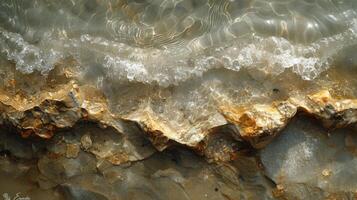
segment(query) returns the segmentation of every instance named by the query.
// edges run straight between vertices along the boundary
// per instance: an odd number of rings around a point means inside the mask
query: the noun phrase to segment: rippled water
[[[78,63],[78,67],[95,74],[96,82],[105,78],[120,81],[133,81],[164,86],[175,85],[188,79],[200,76],[211,69],[224,68],[234,71],[238,71],[243,68],[253,68],[271,74],[278,74],[286,70],[291,70],[307,80],[314,79],[331,65],[335,54],[344,49],[357,43],[357,1],[353,0],[111,0],[96,1],[92,0],[32,0],[3,0],[0,4],[0,50],[3,57],[15,62],[17,69],[25,73],[30,73],[37,70],[45,74],[54,68],[55,64],[67,58],[74,58]]]
[[[333,191],[354,190],[353,185],[340,184],[356,161],[346,151],[334,159],[335,150],[326,150],[327,141],[314,140],[326,131],[312,125],[304,128],[305,120],[290,126],[284,131],[286,135],[261,152],[261,162],[253,158],[240,158],[228,165],[224,164],[219,169],[190,153],[181,157],[191,159],[181,163],[168,154],[177,150],[171,149],[147,158],[155,149],[148,140],[150,149],[140,142],[147,136],[157,141],[151,141],[160,151],[172,143],[189,146],[197,151],[202,146],[203,155],[209,160],[218,157],[226,162],[236,155],[244,140],[268,140],[264,134],[282,128],[290,116],[290,108],[275,109],[282,100],[298,100],[297,111],[311,95],[326,89],[335,97],[340,98],[356,99],[357,89],[357,0],[0,0],[0,109],[5,117],[0,119],[11,120],[19,130],[42,129],[50,134],[54,128],[69,127],[77,120],[89,120],[87,112],[97,120],[107,121],[107,110],[113,124],[124,129],[122,133],[113,132],[113,143],[107,142],[104,130],[85,124],[83,129],[73,129],[73,133],[79,134],[93,132],[93,142],[96,152],[105,152],[133,155],[144,161],[133,161],[133,167],[117,166],[101,175],[91,176],[99,170],[99,160],[85,149],[77,159],[62,155],[62,160],[54,163],[43,154],[41,163],[15,164],[5,156],[10,152],[16,157],[36,151],[36,144],[28,141],[28,145],[6,142],[12,138],[4,134],[0,153],[0,176],[0,194],[6,192],[13,196],[18,192],[39,184],[40,190],[33,190],[31,194],[38,195],[40,199],[48,199],[51,192],[42,193],[42,188],[55,187],[50,180],[37,180],[30,184],[19,185],[24,179],[23,174],[31,168],[31,177],[39,173],[62,180],[64,174],[84,181],[80,183],[56,183],[82,198],[80,189],[93,188],[86,193],[94,191],[123,196],[133,194],[139,199],[154,199],[187,195],[187,199],[216,199],[220,192],[242,199],[249,199],[269,193],[265,199],[270,199],[271,183],[279,183],[279,176],[288,171],[286,183],[294,185],[293,191],[288,188],[288,192],[308,195],[312,193],[294,186],[306,182],[312,188],[319,184],[325,184],[325,179],[313,178],[321,174],[320,168],[330,165],[337,171],[340,164],[345,162],[346,166],[341,176],[328,175],[334,182],[321,188]],[[257,123],[258,129],[249,137],[241,139],[240,120]],[[343,144],[344,137],[354,142],[356,138],[346,133],[330,140],[344,152],[347,145]],[[73,146],[56,142],[45,151],[57,153]],[[333,107],[326,102],[326,111],[314,110],[336,117],[336,121],[345,120],[342,115],[332,115]],[[88,166],[90,177],[82,176],[82,166]],[[299,176],[307,169],[315,176]],[[182,178],[189,179],[188,184],[178,185]],[[66,132],[69,144],[76,139]],[[321,157],[330,159],[319,161],[320,151],[327,154]],[[243,109],[252,114],[247,121]],[[310,166],[316,166],[316,171],[306,168]],[[134,131],[126,123],[133,123]],[[270,130],[264,131],[266,122]],[[232,125],[233,133],[227,130]],[[78,134],[77,146],[81,142]],[[8,121],[0,121],[3,126]],[[96,183],[93,187],[86,183]],[[260,170],[268,172],[261,175]],[[223,182],[219,187],[214,184]],[[10,176],[19,178],[11,180]],[[265,183],[267,177],[272,179]],[[222,199],[230,198],[222,195]]]

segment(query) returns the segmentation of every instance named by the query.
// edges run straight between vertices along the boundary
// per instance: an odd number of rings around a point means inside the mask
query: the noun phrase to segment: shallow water
[[[44,0],[24,1],[14,1],[4,0],[0,6],[0,49],[5,58],[14,61],[18,70],[28,73],[36,70],[46,74],[61,60],[70,57],[75,58],[82,71],[97,82],[107,79],[140,82],[148,84],[158,84],[162,86],[176,85],[188,79],[200,77],[204,73],[215,68],[224,68],[234,72],[244,68],[256,68],[272,74],[278,74],[289,68],[304,79],[311,80],[330,67],[332,57],[341,50],[356,43],[357,19],[356,13],[357,3],[353,0],[289,0],[285,1],[273,0],[209,0],[174,0],[96,1],[92,0],[78,1],[48,1]]]

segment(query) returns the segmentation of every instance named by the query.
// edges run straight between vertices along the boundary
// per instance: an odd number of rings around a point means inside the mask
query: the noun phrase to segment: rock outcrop
[[[308,0],[277,1],[273,0],[178,0],[174,1],[150,0],[101,0],[54,1],[40,0],[26,1],[4,0],[0,4],[0,193],[7,199],[27,196],[32,199],[123,199],[182,200],[291,199],[356,199],[356,163],[357,81],[357,62],[355,54],[357,47],[357,0],[328,1]]]

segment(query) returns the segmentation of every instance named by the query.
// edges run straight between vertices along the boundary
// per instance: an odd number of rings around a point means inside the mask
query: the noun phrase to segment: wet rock
[[[76,158],[78,156],[80,149],[79,144],[67,144],[66,147],[66,157],[69,158]]]
[[[96,163],[95,159],[92,155],[81,152],[78,155],[77,159],[68,159],[63,155],[53,154],[49,153],[48,155],[44,156],[39,160],[38,165],[39,170],[44,177],[56,183],[61,183],[67,179],[74,176],[96,172]]]
[[[33,149],[30,141],[22,140],[21,140],[19,135],[15,133],[14,133],[10,130],[0,130],[0,151],[3,152],[10,152],[15,156],[19,158],[25,159],[29,159],[33,158],[35,153],[34,154]],[[20,147],[22,148],[17,148]]]
[[[272,140],[281,129],[285,127],[288,122],[295,114],[297,110],[296,106],[293,105],[288,102],[279,102],[272,105],[254,105],[253,107],[245,108],[232,108],[222,107],[221,110],[231,123],[236,124],[238,130],[240,134],[243,138],[251,143],[254,147],[259,148],[263,147]]]
[[[74,200],[79,199],[98,200],[108,200],[108,198],[98,193],[86,190],[81,187],[76,186],[71,184],[62,184],[61,187],[61,189],[64,195],[65,199]]]
[[[293,198],[321,199],[336,195],[349,195],[355,192],[357,186],[354,178],[355,174],[356,157],[353,153],[354,143],[357,140],[354,135],[355,130],[347,129],[330,132],[327,131],[313,121],[305,117],[300,117],[289,124],[289,125],[281,134],[278,138],[261,151],[261,157],[267,176],[271,178],[276,184],[280,186],[284,194]]]
[[[357,102],[353,99],[336,99],[326,90],[310,95],[299,95],[291,97],[283,101],[275,101],[268,104],[259,104],[242,106],[238,107],[228,102],[223,103],[219,108],[221,114],[216,114],[206,122],[211,124],[203,129],[195,129],[196,125],[172,126],[159,116],[155,116],[155,112],[150,108],[145,108],[141,111],[135,111],[133,115],[116,116],[112,114],[104,98],[98,97],[98,100],[90,101],[86,99],[93,91],[88,88],[70,84],[53,94],[56,100],[46,100],[34,108],[27,110],[9,111],[17,108],[4,105],[5,113],[2,120],[7,126],[11,125],[22,131],[22,136],[27,137],[32,134],[45,138],[51,138],[57,130],[74,126],[78,121],[85,120],[96,122],[99,126],[111,128],[118,135],[116,140],[122,141],[121,145],[132,148],[138,145],[133,145],[138,139],[143,138],[139,132],[144,132],[158,150],[162,150],[175,142],[195,148],[200,151],[204,151],[201,144],[209,134],[214,133],[216,128],[230,123],[235,125],[234,141],[242,139],[249,142],[254,148],[262,148],[272,140],[288,123],[294,117],[298,111],[308,113],[322,120],[325,126],[329,128],[345,127],[355,123],[357,119],[356,115]],[[117,152],[112,152],[112,155],[104,155],[93,140],[91,145],[87,138],[87,147],[81,146],[99,157],[108,157],[112,162],[117,164],[141,158],[136,155],[131,157],[125,155],[125,148]],[[136,123],[140,124],[141,130],[135,130]],[[135,136],[131,131],[139,133],[139,137]]]
[[[294,199],[353,198],[355,173],[356,138],[350,131],[357,127],[357,88],[355,51],[357,47],[357,4],[352,0],[326,1],[299,0],[279,1],[256,0],[252,1],[238,0],[116,1],[92,1],[86,0],[51,2],[43,0],[31,1],[16,1],[4,0],[0,5],[0,156],[0,174],[5,180],[13,175],[13,186],[24,180],[29,180],[21,190],[32,195],[44,193],[56,199],[57,189],[68,199],[249,199]],[[309,115],[306,119],[300,119],[299,115]]]
[[[87,151],[92,145],[92,141],[90,135],[88,134],[86,134],[82,136],[80,140],[81,142],[81,146],[83,149],[83,150]]]

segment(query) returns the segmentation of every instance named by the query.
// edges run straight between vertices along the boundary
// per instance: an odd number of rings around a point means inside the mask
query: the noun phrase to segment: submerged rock
[[[110,1],[95,1],[87,0],[50,2],[45,0],[21,1],[4,0],[0,5],[0,192],[13,197],[19,192],[34,199],[213,199],[354,199],[357,186],[354,182],[355,148],[356,139],[352,133],[356,130],[357,112],[357,64],[354,53],[357,48],[357,5],[355,0],[326,1],[302,0],[277,1],[271,0],[246,0]],[[7,187],[2,178],[11,180],[11,187]]]
[[[312,120],[305,117],[300,117],[293,122],[282,132],[280,136],[260,152],[262,164],[264,165],[266,174],[269,177],[280,187],[281,195],[285,196],[289,199],[299,198],[310,199],[317,199],[332,198],[336,195],[336,199],[345,199],[341,197],[343,196],[351,198],[355,198],[355,194],[357,186],[356,179],[356,155],[354,151],[356,138],[354,133],[356,129],[348,129],[328,131]]]

